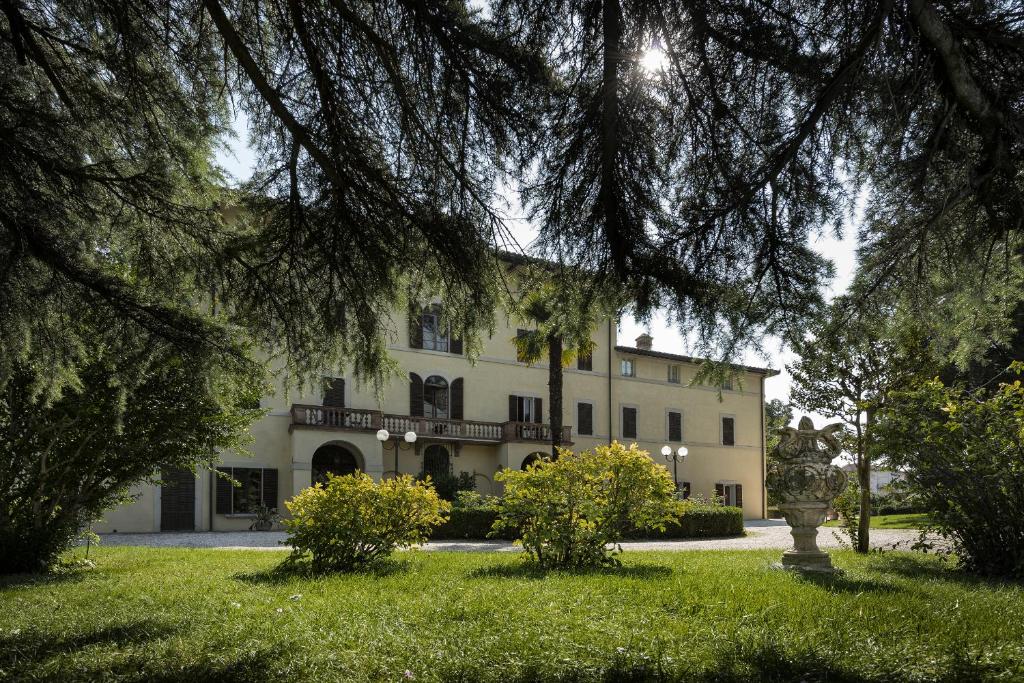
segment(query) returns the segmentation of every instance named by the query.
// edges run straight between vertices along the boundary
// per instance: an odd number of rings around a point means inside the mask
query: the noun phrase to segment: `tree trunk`
[[[866,444],[871,425],[874,419],[874,411],[870,409],[866,412],[867,424],[864,437],[858,437],[858,448],[857,473],[860,490],[860,511],[858,523],[858,542],[856,550],[860,553],[869,553],[870,545],[871,491],[870,481],[871,467],[871,461]]]
[[[562,444],[562,414],[563,375],[562,360],[563,341],[560,335],[549,335],[548,339],[549,365],[549,420],[551,433],[552,453],[552,458],[557,460],[558,450]]]
[[[618,188],[616,180],[620,139],[618,129],[619,112],[618,103],[619,77],[618,70],[621,59],[622,11],[619,0],[605,0],[602,4],[603,46],[602,99],[601,124],[601,182],[599,197],[605,225],[605,235],[611,250],[614,267],[621,277],[627,270],[627,254],[629,247],[620,219]]]

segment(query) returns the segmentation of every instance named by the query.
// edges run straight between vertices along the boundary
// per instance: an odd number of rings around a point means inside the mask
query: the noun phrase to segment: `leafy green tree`
[[[1024,385],[1021,380],[1024,364],[1016,362],[1007,369],[1008,380],[982,388],[967,389],[931,378],[890,394],[878,417],[874,438],[893,464],[905,472],[907,489],[923,501],[936,528],[951,541],[956,558],[967,569],[982,575],[1024,579],[1024,466]]]
[[[518,535],[525,551],[541,566],[547,568],[585,568],[617,563],[615,546],[629,529],[656,529],[664,532],[667,523],[678,520],[680,505],[674,496],[675,487],[667,470],[655,462],[634,444],[629,447],[616,443],[580,453],[563,450],[557,460],[541,461],[524,471],[507,469],[495,476],[506,486],[498,520],[494,526],[494,534],[509,531]]]
[[[850,450],[855,462],[860,493],[857,551],[868,552],[871,514],[870,481],[873,454],[869,444],[877,413],[884,404],[886,393],[901,387],[923,368],[921,356],[909,351],[914,344],[904,342],[885,310],[857,308],[849,297],[837,297],[802,339],[792,345],[800,360],[788,367],[793,379],[790,397],[793,406],[841,420],[851,431]]]
[[[527,286],[527,292],[518,306],[519,316],[535,327],[514,339],[519,356],[526,363],[533,364],[546,359],[548,364],[549,416],[553,459],[557,458],[562,445],[564,367],[571,363],[576,357],[590,355],[594,348],[593,331],[602,322],[614,316],[624,302],[623,297],[596,289],[592,278],[562,273],[552,282],[550,273],[541,273],[539,281]]]
[[[793,412],[791,406],[779,399],[773,399],[764,403],[766,438],[766,458],[769,462],[775,458],[775,449],[781,438],[778,430],[789,425],[793,419]],[[768,505],[775,505],[779,503],[769,491]]]
[[[213,466],[221,450],[243,448],[251,422],[261,414],[257,403],[264,389],[259,372],[240,373],[236,366],[223,364],[218,356],[189,356],[157,337],[130,337],[121,326],[103,327],[86,312],[81,314],[69,332],[93,341],[80,351],[90,359],[77,367],[77,382],[49,401],[39,401],[36,395],[47,379],[47,372],[19,362],[0,392],[0,573],[39,571],[49,567],[86,527],[110,507],[130,500],[129,488],[140,481],[158,481],[160,470]]]

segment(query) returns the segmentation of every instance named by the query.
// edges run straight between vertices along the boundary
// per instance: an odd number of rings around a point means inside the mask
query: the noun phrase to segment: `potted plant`
[[[276,508],[272,508],[262,504],[255,510],[255,518],[248,529],[258,531],[268,531],[272,529],[274,524],[280,519]]]

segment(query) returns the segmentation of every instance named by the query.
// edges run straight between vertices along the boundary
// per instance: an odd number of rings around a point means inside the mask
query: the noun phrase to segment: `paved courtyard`
[[[134,546],[282,550],[285,534],[279,531],[263,532],[174,532],[152,533],[119,533],[102,535],[102,544],[106,546]],[[624,550],[728,550],[773,548],[784,549],[792,546],[789,528],[783,520],[749,520],[745,526],[747,535],[743,537],[713,539],[630,541],[622,543]],[[498,551],[504,552],[518,551],[517,547],[506,541],[461,541],[434,541],[423,546],[423,550],[469,552]],[[896,542],[905,548],[919,537],[916,530],[871,529],[871,543],[872,547],[890,547]],[[839,533],[840,529],[823,527],[819,530],[818,541],[820,547],[836,547],[840,545],[833,532]]]

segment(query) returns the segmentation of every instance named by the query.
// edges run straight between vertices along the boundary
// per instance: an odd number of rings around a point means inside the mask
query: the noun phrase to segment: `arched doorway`
[[[312,459],[312,484],[321,483],[326,484],[328,473],[341,476],[354,474],[359,468],[359,462],[356,456],[350,449],[338,444],[326,444],[317,449]]]
[[[424,450],[423,459],[423,473],[430,476],[435,481],[442,477],[450,474],[450,456],[448,450],[444,445],[434,444],[429,446]]]
[[[541,462],[547,459],[549,454],[538,451],[528,455],[523,461],[521,467],[523,471],[527,470],[530,466],[536,463]]]

